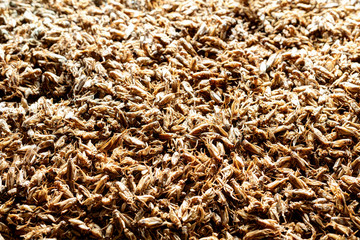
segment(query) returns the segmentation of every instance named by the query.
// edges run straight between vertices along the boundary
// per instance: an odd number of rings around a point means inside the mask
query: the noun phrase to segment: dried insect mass
[[[360,239],[360,143],[360,83],[359,79],[360,69],[360,2],[352,0],[288,0],[159,1],[99,0],[93,1],[20,0],[0,2],[0,239],[287,239]]]

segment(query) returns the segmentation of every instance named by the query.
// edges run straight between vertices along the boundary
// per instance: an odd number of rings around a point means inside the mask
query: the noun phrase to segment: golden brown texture
[[[244,1],[103,1],[61,1],[46,0],[42,1],[13,1],[0,3],[0,239],[127,239],[359,239],[360,217],[360,145],[359,98],[360,44],[360,4],[356,1],[297,0],[293,1],[252,0]]]

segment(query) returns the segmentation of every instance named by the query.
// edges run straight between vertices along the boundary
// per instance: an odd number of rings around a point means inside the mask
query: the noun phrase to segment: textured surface
[[[73,239],[176,239],[357,239],[360,226],[359,206],[360,178],[359,72],[360,68],[360,4],[356,1],[280,1],[121,1],[50,1],[14,1],[0,3],[0,237],[34,239],[48,238]]]

